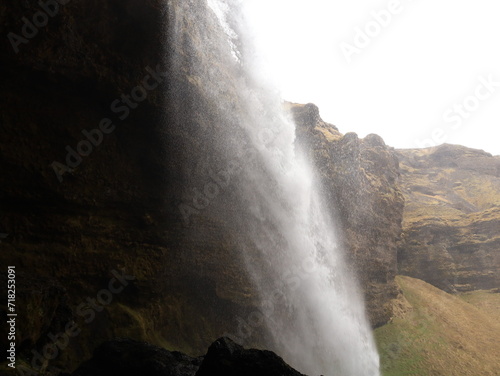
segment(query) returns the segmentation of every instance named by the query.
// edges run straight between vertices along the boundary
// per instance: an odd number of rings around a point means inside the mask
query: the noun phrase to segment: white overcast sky
[[[388,11],[391,1],[344,0],[246,0],[247,13],[253,26],[256,41],[269,68],[268,75],[280,90],[285,100],[302,103],[312,102],[319,106],[322,118],[338,126],[342,133],[356,132],[361,138],[372,132],[381,135],[388,145],[400,148],[411,148],[426,145],[425,140],[434,137],[433,144],[447,142],[485,150],[495,155],[500,155],[500,0],[400,0],[395,14],[378,30],[372,12]],[[348,62],[341,48],[342,41],[356,47],[354,40],[358,29],[367,29],[373,34],[368,45],[351,55],[352,61]],[[480,77],[484,81],[493,80],[493,87],[476,89],[482,85]],[[449,120],[442,118],[446,114]]]

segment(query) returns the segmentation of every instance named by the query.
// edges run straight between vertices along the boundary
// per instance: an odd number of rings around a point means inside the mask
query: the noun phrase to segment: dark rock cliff
[[[406,200],[404,212],[404,236],[398,251],[399,269],[401,274],[421,279],[437,287],[451,292],[498,288],[500,284],[500,197],[500,157],[495,157],[485,152],[460,146],[446,144],[433,148],[417,150],[398,150],[397,154],[401,162],[401,184]]]
[[[191,128],[198,129],[195,117],[206,112],[200,104],[199,113],[183,113],[179,121],[178,103],[173,103],[170,91],[185,91],[190,103],[184,103],[184,110],[193,103],[201,103],[201,94],[190,88],[186,73],[172,71],[169,48],[164,48],[169,23],[180,10],[180,3],[172,2],[166,7],[157,2],[130,1],[81,2],[72,1],[58,7],[45,25],[15,52],[8,38],[1,38],[2,65],[0,157],[1,161],[0,232],[8,234],[1,244],[1,265],[16,265],[18,312],[26,318],[17,325],[17,350],[23,362],[41,367],[46,365],[46,357],[38,360],[32,351],[42,354],[74,321],[80,330],[50,363],[71,369],[79,359],[89,357],[96,344],[116,336],[127,336],[190,352],[201,351],[233,320],[232,303],[218,298],[213,280],[209,280],[199,265],[207,269],[216,256],[207,249],[199,249],[204,258],[194,257],[185,236],[178,208],[189,164],[182,162],[186,152],[197,147],[188,136]],[[11,32],[22,36],[25,23],[42,11],[37,2],[0,5],[1,33],[5,37]],[[191,20],[192,24],[184,27],[194,41],[207,25]],[[115,282],[111,297],[106,292],[117,273],[129,276],[123,289]],[[219,268],[220,279],[229,278],[226,271]]]
[[[229,231],[231,224],[224,223],[224,211],[236,210],[230,188],[213,199],[214,215],[210,217],[198,209],[187,226],[181,204],[193,202],[193,191],[221,181],[231,168],[216,157],[210,162],[200,157],[220,148],[219,136],[230,129],[237,135],[234,120],[222,117],[217,103],[209,101],[201,83],[206,77],[226,83],[218,94],[236,113],[242,105],[233,101],[231,79],[238,73],[228,68],[226,61],[231,58],[229,49],[210,40],[222,32],[202,1],[171,1],[164,4],[156,0],[61,1],[57,8],[51,0],[52,8],[43,8],[35,1],[0,5],[1,35],[1,86],[0,191],[0,215],[1,265],[15,265],[17,274],[17,310],[24,318],[17,327],[17,350],[21,364],[39,369],[53,366],[70,372],[104,340],[125,336],[193,354],[199,354],[215,339],[229,332],[258,344],[265,328],[250,328],[245,321],[255,310],[256,296],[235,254],[241,234]],[[389,301],[395,294],[395,243],[398,237],[403,200],[396,186],[397,165],[392,152],[376,135],[360,140],[353,134],[342,135],[321,121],[314,106],[292,108],[299,124],[298,139],[310,148],[320,171],[322,182],[339,217],[340,227],[367,298],[369,315],[374,326],[383,323],[390,317]],[[192,61],[210,61],[196,65]]]
[[[392,314],[390,301],[399,294],[394,280],[397,270],[397,244],[400,238],[404,199],[398,185],[399,165],[394,149],[387,146],[379,136],[372,134],[360,140],[355,133],[340,134],[336,127],[321,120],[317,106],[311,105],[289,105],[298,125],[297,133],[299,141],[303,141],[311,151],[314,160],[319,173],[324,192],[338,221],[339,227],[339,234],[353,263],[353,268],[360,281],[366,299],[369,318],[374,326],[382,325],[388,321]]]

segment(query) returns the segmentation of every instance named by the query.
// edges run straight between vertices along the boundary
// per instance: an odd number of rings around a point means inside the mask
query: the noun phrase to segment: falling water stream
[[[227,116],[236,120],[245,142],[227,138],[226,144],[237,145],[224,151],[226,158],[238,159],[236,150],[252,149],[252,157],[240,162],[241,172],[235,190],[240,201],[242,227],[250,241],[239,246],[242,260],[259,294],[263,320],[272,339],[268,346],[299,371],[310,375],[353,376],[379,376],[379,360],[365,312],[364,304],[353,275],[348,271],[341,247],[337,246],[334,221],[322,196],[314,168],[295,141],[295,125],[284,110],[281,98],[260,76],[252,61],[253,54],[241,46],[249,41],[242,33],[244,29],[235,27],[234,20],[242,21],[237,4],[219,0],[209,0],[206,17],[217,17],[226,38],[222,41],[232,52],[232,63],[244,74],[229,85],[238,97],[233,100],[244,105],[237,115],[233,107]],[[203,84],[206,92],[219,107],[219,111],[230,111],[222,92],[226,83],[205,77]],[[177,8],[176,20],[171,21],[170,31],[174,38],[181,19],[194,10],[186,5],[181,16]],[[207,38],[220,38],[209,34]],[[240,218],[227,218],[237,222]],[[180,46],[182,41],[173,41]]]

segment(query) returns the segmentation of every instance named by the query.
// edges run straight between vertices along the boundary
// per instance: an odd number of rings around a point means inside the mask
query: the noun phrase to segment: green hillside
[[[495,376],[500,376],[500,294],[492,291],[477,291],[459,295],[450,295],[420,280],[408,277],[398,276],[396,281],[404,294],[394,303],[396,315],[389,323],[375,330],[376,339],[381,358],[382,376]]]

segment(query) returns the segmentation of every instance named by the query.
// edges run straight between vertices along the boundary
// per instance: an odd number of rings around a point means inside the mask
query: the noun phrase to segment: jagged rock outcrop
[[[500,156],[495,157],[486,152],[459,146],[445,144],[434,148],[414,150],[398,150],[397,155],[400,160],[401,172],[400,183],[406,199],[403,224],[404,230],[404,237],[398,251],[399,273],[423,280],[447,291],[465,291],[497,288],[500,284]]]
[[[245,349],[228,338],[220,338],[211,345],[201,364],[196,376],[210,376],[214,375],[227,376],[251,376],[255,375],[270,376],[305,376],[292,368],[284,362],[282,358],[270,351],[253,349]]]
[[[353,133],[341,134],[336,127],[321,120],[318,109],[314,104],[300,105],[294,104],[289,106],[298,126],[298,139],[308,148],[319,172],[320,180],[331,209],[335,213],[340,225],[339,234],[353,261],[356,274],[359,278],[366,298],[369,317],[374,327],[386,323],[392,313],[390,300],[397,296],[398,290],[394,281],[397,269],[397,244],[400,238],[404,199],[397,183],[399,176],[399,165],[393,149],[387,146],[379,136],[372,134],[360,139]]]

